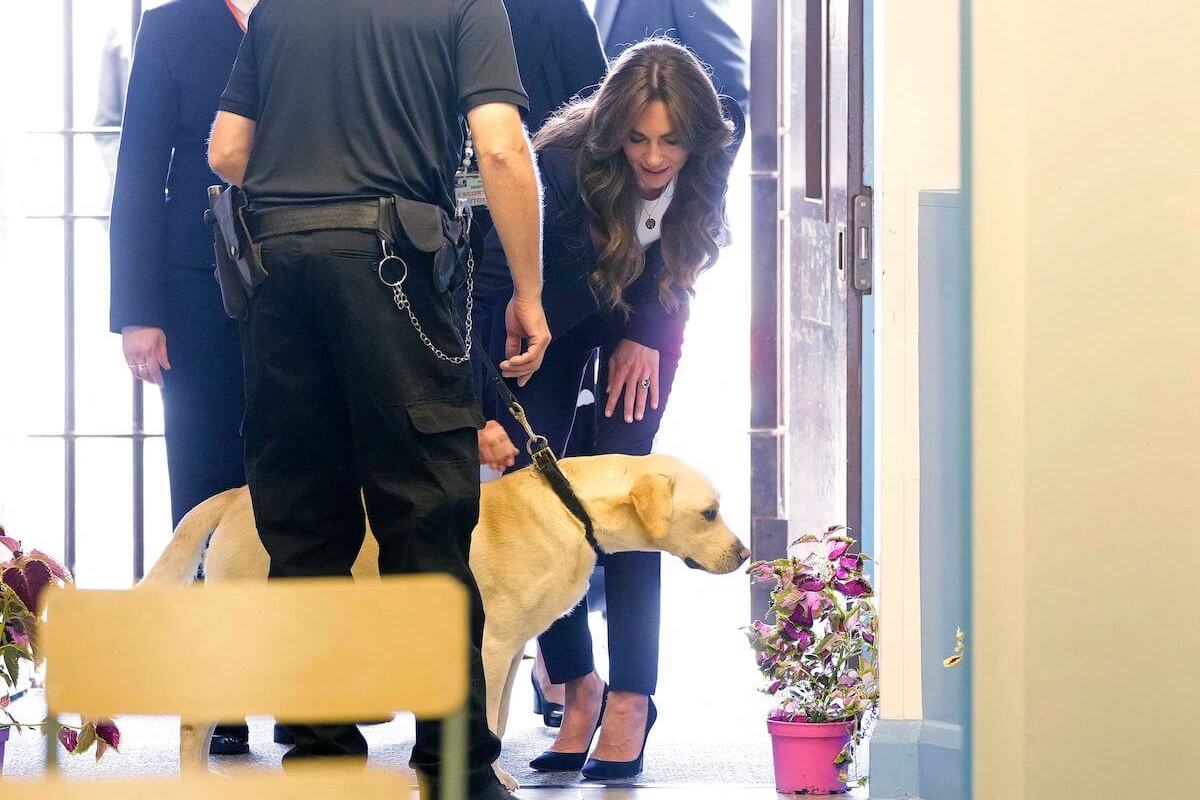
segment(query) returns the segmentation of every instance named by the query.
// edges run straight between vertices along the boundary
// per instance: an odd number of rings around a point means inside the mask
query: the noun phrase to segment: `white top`
[[[640,244],[644,250],[661,238],[662,219],[673,198],[675,187],[675,178],[672,178],[658,198],[649,201],[642,199],[639,204],[636,226],[636,233]],[[652,224],[647,222],[653,220]]]

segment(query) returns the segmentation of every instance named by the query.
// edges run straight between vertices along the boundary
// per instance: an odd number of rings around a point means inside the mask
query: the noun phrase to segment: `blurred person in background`
[[[101,56],[97,102],[97,107],[93,122],[96,128],[118,128],[122,123],[125,98],[127,92],[129,72],[129,58],[127,46],[116,29],[110,29],[107,33]],[[93,138],[109,177],[106,197],[102,207],[110,209],[116,169],[119,142],[117,133],[97,133]]]
[[[686,46],[704,64],[708,66],[718,93],[732,98],[745,116],[749,111],[748,46],[731,23],[733,12],[731,0],[595,0],[594,15],[608,58],[613,59],[630,46],[652,36],[667,36]]]
[[[582,0],[503,0],[511,21],[513,42],[521,80],[529,99],[529,109],[525,121],[528,130],[534,134],[552,113],[575,96],[587,94],[603,80],[607,65],[594,22]],[[482,399],[484,414],[490,421],[488,427],[479,433],[481,458],[495,452],[499,456],[510,453],[511,446],[496,420],[502,407],[494,390],[486,389]],[[492,220],[481,191],[474,192],[471,245],[475,254],[483,254],[485,236],[492,230]],[[489,339],[504,340],[503,314],[494,314],[488,309],[475,306],[474,329]],[[470,159],[458,177],[481,187],[477,164]],[[475,362],[473,366],[476,387],[487,385],[482,364]],[[507,466],[504,459],[483,463],[498,472]]]
[[[240,426],[244,406],[242,364],[237,323],[225,315],[214,273],[213,238],[202,217],[208,205],[207,187],[221,182],[207,163],[207,137],[255,0],[173,0],[144,14],[139,28],[125,102],[110,223],[111,300],[109,329],[121,335],[125,360],[134,377],[161,387],[173,525],[199,502],[226,489],[245,485]],[[249,751],[247,726],[218,726],[209,749],[216,754],[241,754]],[[106,125],[122,121],[115,99],[119,94],[120,71],[118,64],[111,84],[101,87]]]

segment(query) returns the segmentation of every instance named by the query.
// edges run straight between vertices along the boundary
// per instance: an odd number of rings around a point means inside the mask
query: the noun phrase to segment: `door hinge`
[[[872,289],[873,251],[873,198],[869,187],[864,187],[864,193],[853,197],[853,232],[852,247],[853,263],[851,272],[854,288],[863,294],[870,294]]]

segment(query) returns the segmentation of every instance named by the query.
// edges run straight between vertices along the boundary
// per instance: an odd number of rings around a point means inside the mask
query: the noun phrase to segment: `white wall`
[[[880,271],[877,277],[877,344],[878,426],[877,545],[881,597],[882,717],[889,719],[922,718],[919,542],[918,358],[917,349],[917,232],[918,192],[929,189],[957,189],[960,185],[959,0],[881,0],[876,3],[875,50],[876,121],[875,176]]]
[[[1200,695],[1195,673],[1200,595],[1194,569],[1200,557],[1200,230],[1200,108],[1196,101],[1195,43],[1200,37],[1200,7],[1190,0],[1164,0],[1133,14],[1129,6],[1068,0],[982,0],[972,3],[972,147],[974,323],[975,796],[981,799],[1197,797],[1195,728]]]

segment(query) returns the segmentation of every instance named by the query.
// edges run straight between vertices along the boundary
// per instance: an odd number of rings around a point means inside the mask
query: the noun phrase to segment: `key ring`
[[[380,281],[385,285],[391,288],[396,289],[402,286],[408,275],[408,265],[403,259],[395,254],[387,240],[381,238],[383,257],[378,264],[377,273]],[[396,281],[389,281],[384,276],[385,267],[395,268],[397,261],[402,270],[400,278]]]

